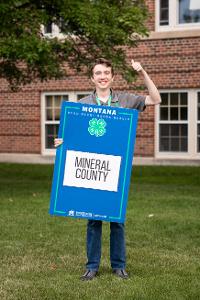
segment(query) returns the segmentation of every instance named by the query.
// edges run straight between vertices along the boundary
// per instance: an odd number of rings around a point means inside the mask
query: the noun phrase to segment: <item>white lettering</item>
[[[84,106],[83,105],[82,110],[83,112],[96,113],[108,115],[115,115],[117,114],[115,109],[112,110],[112,109],[103,108],[103,109],[99,107],[99,108],[94,107],[96,108],[90,107],[89,108]]]

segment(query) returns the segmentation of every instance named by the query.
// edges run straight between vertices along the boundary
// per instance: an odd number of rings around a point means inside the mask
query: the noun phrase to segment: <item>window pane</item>
[[[168,151],[183,152],[187,151],[188,132],[188,128],[187,124],[160,124],[160,151]]]
[[[52,107],[53,105],[53,97],[51,96],[46,96],[46,107]]]
[[[168,120],[168,108],[162,107],[160,107],[160,119],[163,120]]]
[[[52,33],[52,22],[47,23],[44,27],[44,32],[45,34]]]
[[[53,109],[47,109],[46,112],[46,120],[53,120]]]
[[[161,27],[163,25],[168,25],[169,23],[169,4],[168,2],[170,1],[166,0],[160,0],[160,23]]]
[[[60,120],[60,109],[55,109],[54,114],[55,120]]]
[[[62,97],[62,101],[68,101],[68,95],[63,95]]]
[[[53,149],[54,147],[54,140],[57,136],[58,132],[58,129],[59,125],[58,124],[52,125],[47,124],[45,127],[46,131],[45,129],[46,134],[45,139],[45,147],[49,149]]]
[[[179,0],[179,24],[190,23],[195,23],[200,22],[200,1],[198,0]]]
[[[179,119],[178,116],[178,107],[171,107],[170,110],[170,120],[178,120]]]
[[[168,105],[168,93],[163,93],[159,94],[161,95],[162,102],[161,103],[162,106],[167,105]]]
[[[179,124],[181,131],[181,136],[183,137],[187,137],[188,135],[188,125],[184,124],[180,125]]]
[[[163,137],[168,137],[169,135],[169,126],[171,125],[165,124],[160,124],[160,136]]]
[[[180,144],[181,148],[182,153],[183,152],[187,152],[188,151],[187,138],[181,138],[181,146]]]
[[[200,124],[197,124],[197,152],[200,152]]]
[[[198,93],[198,109],[197,107],[198,111],[198,115],[197,116],[198,120],[200,120],[200,93]]]
[[[169,151],[169,138],[160,138],[160,151]]]
[[[200,138],[198,138],[197,148],[197,152],[200,152]]]
[[[182,105],[186,105],[187,107],[187,93],[180,93],[180,104]]]
[[[59,108],[60,108],[61,102],[61,97],[63,96],[55,96],[54,99],[54,107]]]
[[[200,135],[200,124],[198,124],[197,134]]]
[[[171,149],[169,150],[173,151],[177,151],[175,152],[179,151],[179,138],[172,138],[171,141]]]
[[[173,137],[177,136],[175,137],[179,136],[179,125],[177,124],[172,124],[171,126],[170,124],[171,132],[171,136],[175,136]]]
[[[182,107],[180,108],[181,112],[181,118],[180,116],[181,120],[187,120],[187,107]]]
[[[171,93],[170,96],[170,105],[175,106],[173,105],[178,106],[178,93]]]

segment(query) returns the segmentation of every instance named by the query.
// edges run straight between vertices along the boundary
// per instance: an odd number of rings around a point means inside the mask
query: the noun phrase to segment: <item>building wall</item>
[[[87,77],[71,73],[65,80],[53,81],[42,83],[40,82],[26,86],[16,93],[10,92],[5,81],[0,82],[1,89],[0,100],[1,113],[0,134],[0,153],[30,153],[41,154],[41,94],[44,92],[91,91],[93,86]],[[127,49],[127,55],[129,59],[133,58],[141,63],[152,79],[160,90],[166,89],[170,90],[172,89],[199,88],[200,68],[199,64],[200,58],[200,36],[166,37],[167,35],[161,38],[150,35],[150,37],[140,41],[137,48]],[[135,155],[143,157],[155,157],[155,111],[154,107],[147,107],[146,111],[140,115],[137,134],[137,138],[135,150]],[[135,92],[135,87],[143,85],[143,79],[140,75],[132,89],[120,76],[116,76],[114,88],[120,90],[127,90],[131,92]],[[147,2],[151,16],[148,23],[149,28],[152,33],[155,27],[155,1],[149,0]],[[138,93],[147,94],[145,88],[142,92],[138,90]]]

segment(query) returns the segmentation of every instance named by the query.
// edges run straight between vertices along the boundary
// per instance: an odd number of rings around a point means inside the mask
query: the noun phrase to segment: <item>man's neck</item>
[[[98,97],[102,102],[106,103],[108,100],[111,92],[110,89],[102,90],[98,90],[100,89],[96,90],[96,93]]]

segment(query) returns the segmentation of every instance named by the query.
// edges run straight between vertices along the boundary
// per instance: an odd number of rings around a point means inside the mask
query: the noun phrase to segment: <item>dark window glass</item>
[[[168,93],[162,93],[160,94],[161,96],[162,102],[162,106],[167,105],[168,105]]]
[[[200,124],[198,124],[197,129],[197,134],[200,135]]]
[[[198,94],[198,116],[197,117],[199,121],[200,119],[200,91]]]
[[[53,97],[51,96],[46,96],[46,107],[52,107],[53,105]]]
[[[187,107],[187,93],[180,93],[180,105],[186,105]]]
[[[163,137],[169,137],[169,126],[167,123],[166,125],[162,124],[161,126],[160,124],[160,135]]]
[[[60,109],[55,109],[54,112],[54,119],[56,120],[60,120]]]
[[[58,135],[58,131],[59,125],[57,124],[52,125],[46,124],[45,128],[46,130],[45,147],[51,149],[55,148],[54,147],[54,140],[57,136]]]
[[[180,144],[181,149],[183,152],[187,152],[188,148],[187,142],[187,138],[181,138],[181,146]]]
[[[173,137],[177,136],[175,137],[179,136],[179,125],[177,124],[172,124],[171,126],[170,124],[171,132],[171,136],[175,136]]]
[[[161,152],[163,151],[182,152],[187,152],[188,134],[187,124],[160,124],[160,147],[159,147]]]
[[[59,108],[60,108],[62,99],[62,96],[55,96],[54,99],[54,107]]]
[[[160,138],[160,151],[166,152],[164,151],[170,151],[169,146],[169,138]]]
[[[200,22],[200,1],[198,0],[179,0],[179,24],[192,23],[196,23]]]
[[[171,149],[169,150],[174,151],[178,152],[179,150],[179,138],[173,138],[172,136],[171,141]]]
[[[46,112],[46,120],[48,120],[52,121],[53,119],[53,109],[51,108],[49,109],[47,109]]]
[[[180,113],[180,119],[183,120],[187,120],[187,107],[181,107],[180,110],[181,115]]]
[[[59,124],[47,124],[49,120],[50,121],[58,121],[54,123],[58,123],[60,119],[60,114],[62,101],[68,101],[68,95],[46,95],[45,98],[46,99],[45,102],[46,107],[45,111],[46,115],[45,134],[45,146],[47,149],[51,149],[54,148],[54,138],[57,137],[58,133]]]
[[[200,152],[200,138],[198,138],[197,151]]]
[[[170,105],[175,106],[173,105],[178,106],[178,93],[171,93],[170,96]]]
[[[178,107],[171,107],[170,110],[170,120],[178,120],[179,119],[178,116]]]
[[[47,23],[44,27],[44,33],[47,34],[51,34],[52,32],[52,22]]]
[[[165,25],[169,25],[169,1],[167,0],[160,0],[160,24],[161,26]]]
[[[160,119],[163,120],[168,120],[168,108],[164,107],[160,107]]]
[[[181,128],[180,126],[181,132],[181,136],[183,137],[187,137],[188,135],[188,125],[184,124],[181,124]]]

